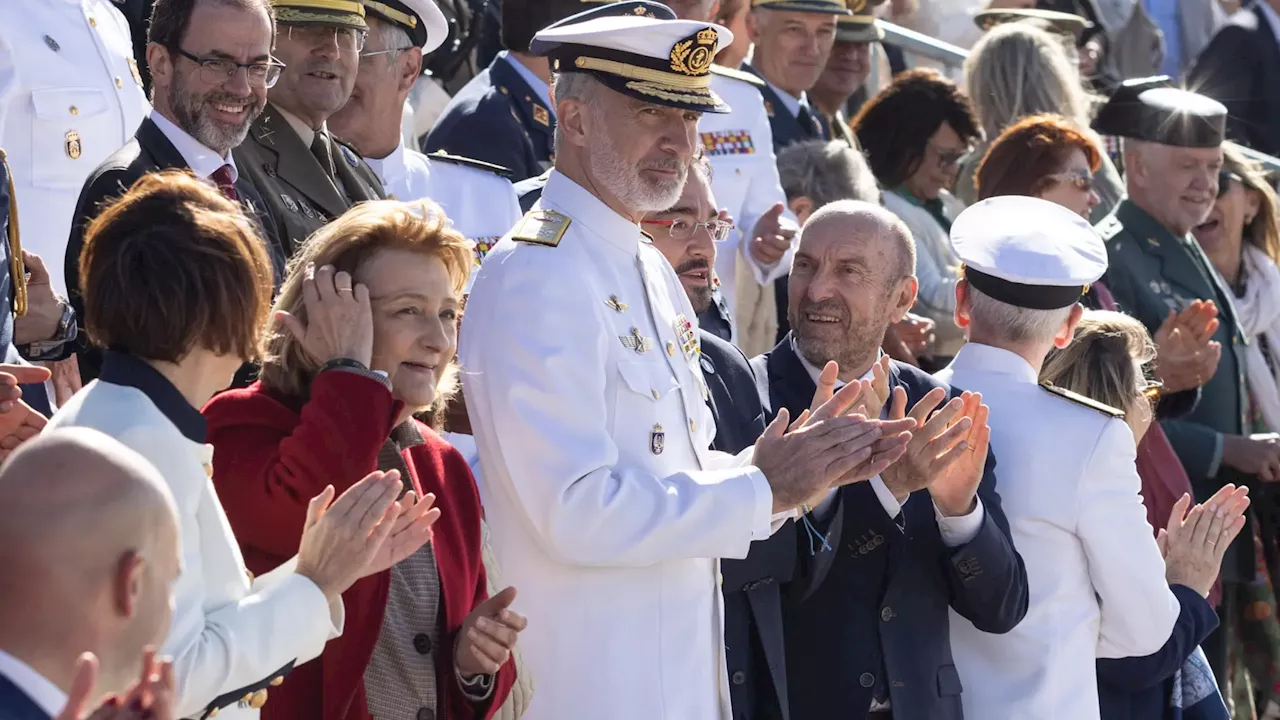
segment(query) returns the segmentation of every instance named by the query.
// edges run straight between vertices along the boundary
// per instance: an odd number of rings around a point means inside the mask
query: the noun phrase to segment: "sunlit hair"
[[[1072,152],[1078,150],[1083,153],[1091,170],[1096,173],[1101,168],[1102,158],[1100,150],[1090,135],[1065,116],[1045,114],[1027,117],[1006,129],[990,146],[975,172],[974,183],[978,199],[1007,195],[1037,196],[1053,182],[1050,176],[1062,170]]]
[[[1243,229],[1243,240],[1257,247],[1276,263],[1280,265],[1280,219],[1277,208],[1277,196],[1275,191],[1267,180],[1264,168],[1258,163],[1246,157],[1240,146],[1232,142],[1224,142],[1223,147],[1225,160],[1224,169],[1239,176],[1246,190],[1261,194],[1258,214]]]
[[[1136,319],[1119,312],[1090,310],[1085,312],[1076,328],[1071,343],[1064,349],[1053,348],[1047,356],[1040,373],[1040,380],[1071,391],[1117,409],[1130,411],[1138,400],[1139,389],[1144,383],[1138,368],[1146,366],[1156,358],[1156,348],[1145,327]]]
[[[381,250],[405,250],[439,258],[447,271],[454,297],[459,298],[473,265],[473,252],[470,242],[453,229],[439,205],[426,199],[410,202],[384,200],[361,203],[310,236],[291,260],[288,273],[272,312],[285,311],[296,317],[305,325],[308,321],[303,298],[303,289],[307,266],[333,266],[336,272],[348,272],[354,276],[359,268]],[[263,338],[261,380],[266,389],[288,397],[303,398],[309,396],[308,388],[319,366],[284,325],[273,318]],[[450,367],[441,375],[435,407],[441,407],[458,390],[456,363],[451,361]]]
[[[1009,125],[1028,115],[1050,113],[1066,116],[1082,126],[1089,125],[1089,99],[1083,88],[1077,67],[1068,55],[1060,37],[1027,23],[1004,23],[987,32],[974,46],[964,65],[966,85],[987,138],[998,136]]]
[[[266,323],[271,301],[273,270],[263,239],[237,203],[227,200],[212,184],[196,179],[188,170],[170,170],[141,177],[124,195],[107,205],[86,229],[78,269],[85,312],[81,321],[93,344],[150,360],[176,363],[197,347],[247,360],[256,358],[259,338]]]

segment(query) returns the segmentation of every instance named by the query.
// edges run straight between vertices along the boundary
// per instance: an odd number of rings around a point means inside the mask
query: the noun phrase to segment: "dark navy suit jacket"
[[[555,119],[546,99],[538,96],[506,58],[498,57],[457,92],[425,139],[424,150],[428,153],[443,150],[451,154],[480,160],[510,169],[512,183],[542,174],[553,158]]]
[[[50,716],[43,711],[35,702],[5,676],[0,675],[0,720],[50,720]]]
[[[964,546],[949,548],[942,542],[931,497],[926,489],[912,494],[903,504],[901,529],[888,517],[868,482],[842,487],[827,533],[831,551],[799,554],[800,562],[813,562],[807,589],[794,586],[783,598],[791,718],[798,720],[847,719],[865,717],[871,703],[875,676],[882,676],[896,718],[941,720],[962,719],[960,680],[951,655],[948,611],[951,607],[986,632],[1007,633],[1024,617],[1028,606],[1028,583],[1023,561],[1015,550],[996,487],[994,453],[988,457],[978,494],[986,515],[978,535]],[[816,385],[792,349],[790,335],[772,350],[751,361],[769,416],[785,406],[794,418],[810,405]],[[952,397],[959,393],[912,366],[892,363],[891,385],[905,388],[911,406],[934,387],[945,387]],[[860,569],[868,559],[878,559],[885,571],[862,577]],[[848,593],[851,587],[868,599],[861,605]]]
[[[1212,605],[1196,591],[1181,585],[1171,585],[1171,589],[1180,602],[1180,612],[1170,637],[1161,649],[1149,656],[1097,660],[1098,691],[1101,720],[1145,720],[1149,718],[1164,718],[1171,693],[1173,676],[1201,642],[1218,627],[1219,619]]]
[[[754,542],[746,559],[721,561],[725,610],[725,637],[727,666],[734,720],[789,720],[781,607],[781,587],[793,578],[795,554],[795,530],[789,522],[767,540]],[[746,357],[737,347],[704,330],[700,331],[702,372],[709,389],[708,404],[716,420],[717,430],[713,448],[735,454],[754,444],[766,426],[765,412],[756,390],[756,381]]]

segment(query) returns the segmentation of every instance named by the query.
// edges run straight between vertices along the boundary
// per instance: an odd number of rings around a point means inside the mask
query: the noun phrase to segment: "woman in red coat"
[[[399,469],[407,490],[433,494],[442,512],[431,543],[387,571],[361,580],[345,593],[346,625],[341,637],[329,643],[320,658],[295,670],[264,710],[264,720],[414,720],[489,718],[506,696],[516,674],[509,656],[525,620],[508,608],[516,592],[511,587],[488,599],[481,553],[481,507],[474,480],[463,457],[413,414],[439,408],[456,387],[455,354],[461,290],[472,263],[472,251],[434,203],[381,201],[359,205],[311,237],[294,259],[265,338],[261,379],[250,387],[216,396],[204,409],[214,450],[214,484],[251,571],[268,571],[296,553],[309,499],[330,483],[341,492],[350,481],[376,469]]]

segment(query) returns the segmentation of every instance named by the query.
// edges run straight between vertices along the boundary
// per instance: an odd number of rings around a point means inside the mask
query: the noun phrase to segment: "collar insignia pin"
[[[616,312],[621,313],[627,310],[629,306],[626,304],[620,301],[617,295],[612,295],[604,302],[608,307]]]

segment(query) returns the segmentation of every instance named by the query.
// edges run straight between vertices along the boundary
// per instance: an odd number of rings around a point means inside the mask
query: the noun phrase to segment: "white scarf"
[[[1268,366],[1257,338],[1263,335],[1274,357],[1280,358],[1280,328],[1280,268],[1262,251],[1245,242],[1242,254],[1242,261],[1246,275],[1245,295],[1234,299],[1236,314],[1242,330],[1249,341],[1246,350],[1246,368],[1251,398],[1260,411],[1269,431],[1280,431],[1280,389],[1277,379]]]

